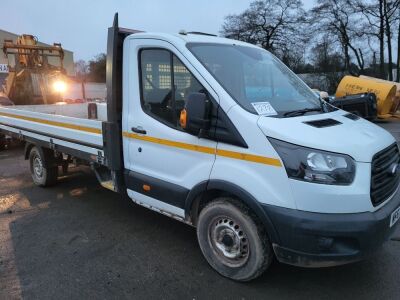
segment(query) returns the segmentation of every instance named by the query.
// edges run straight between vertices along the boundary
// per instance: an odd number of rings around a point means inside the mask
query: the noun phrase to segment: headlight
[[[289,177],[295,179],[315,183],[337,185],[348,185],[353,182],[355,174],[355,164],[353,159],[347,155],[328,152],[300,146],[269,138],[269,139],[273,146],[280,156],[283,162]]]
[[[53,83],[53,88],[55,92],[60,93],[64,93],[66,91],[67,87],[66,83],[64,81],[58,80]]]

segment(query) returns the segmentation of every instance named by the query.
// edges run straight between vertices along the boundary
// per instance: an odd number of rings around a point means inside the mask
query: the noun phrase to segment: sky
[[[1,0],[1,6],[0,29],[19,34],[25,33],[37,36],[40,41],[46,43],[61,42],[64,48],[74,52],[75,61],[80,59],[89,60],[98,54],[106,51],[106,44],[107,28],[111,26],[114,13],[119,12],[119,25],[126,28],[171,33],[176,33],[183,29],[187,31],[199,31],[217,34],[220,30],[226,15],[240,13],[248,7],[253,0],[115,0]],[[304,7],[309,8],[315,0],[303,0]]]

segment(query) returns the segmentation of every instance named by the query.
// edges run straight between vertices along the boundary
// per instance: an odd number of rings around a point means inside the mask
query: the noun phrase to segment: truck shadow
[[[112,298],[207,298],[211,295],[220,298],[243,298],[247,299],[272,297],[287,298],[322,298],[355,297],[376,298],[384,293],[389,299],[398,293],[398,278],[400,274],[400,263],[398,259],[400,243],[391,241],[372,259],[352,265],[325,269],[306,269],[291,267],[274,262],[270,269],[261,277],[251,283],[237,283],[219,276],[206,263],[197,244],[195,229],[135,204],[131,201],[100,187],[92,173],[86,168],[78,168],[62,179],[58,185],[47,189],[24,185],[16,191],[22,200],[30,202],[28,207],[17,211],[9,226],[15,262],[23,298],[91,298],[95,297]],[[24,181],[30,180],[28,172],[24,177]]]

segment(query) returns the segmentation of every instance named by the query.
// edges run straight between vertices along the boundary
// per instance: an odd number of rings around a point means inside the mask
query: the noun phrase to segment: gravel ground
[[[136,205],[130,201],[100,187],[90,169],[83,167],[72,169],[68,176],[60,179],[60,183],[55,187],[44,189],[33,186],[26,161],[22,158],[23,148],[18,147],[0,152],[0,299],[26,298],[50,299],[113,298],[160,299],[207,299],[211,298],[232,299],[307,299],[311,298],[326,299],[349,298],[378,299],[400,299],[400,241],[389,241],[375,257],[367,261],[345,266],[323,269],[303,269],[275,263],[262,277],[250,283],[240,284],[221,277],[210,268],[202,256],[197,244],[195,230],[191,227]],[[400,121],[380,124],[400,139]],[[395,235],[400,238],[400,228]]]

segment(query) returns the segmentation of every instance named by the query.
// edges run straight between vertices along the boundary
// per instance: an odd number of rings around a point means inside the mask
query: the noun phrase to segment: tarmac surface
[[[139,206],[99,186],[95,177],[87,167],[72,168],[70,174],[61,178],[56,186],[44,189],[33,185],[29,172],[28,163],[23,158],[23,149],[19,146],[0,152],[0,299],[86,299],[90,298],[181,299],[311,299],[400,299],[400,225],[397,230],[394,239],[386,243],[376,256],[366,261],[339,267],[320,269],[306,269],[288,266],[275,262],[263,276],[250,283],[238,283],[221,277],[208,266],[199,249],[194,228]],[[379,123],[390,131],[400,140],[400,122]]]

